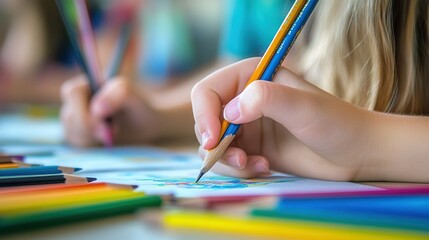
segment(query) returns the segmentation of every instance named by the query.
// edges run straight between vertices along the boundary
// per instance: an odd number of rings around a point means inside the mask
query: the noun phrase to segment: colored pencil
[[[13,176],[32,175],[53,174],[60,174],[65,173],[70,174],[80,170],[82,169],[80,168],[63,167],[59,166],[35,166],[33,167],[19,168],[0,170],[0,177],[9,176]]]
[[[429,199],[429,196],[408,196],[388,197],[366,198],[365,197],[329,199],[301,199],[297,198],[287,201],[282,201],[277,207],[270,209],[253,209],[250,213],[254,216],[273,218],[284,220],[300,220],[304,221],[332,223],[346,225],[353,225],[365,227],[374,227],[420,231],[429,233],[429,210],[427,203]]]
[[[83,0],[77,0],[73,2],[62,0],[57,0],[57,5],[60,11],[76,56],[83,70],[88,76],[88,80],[91,92],[91,96],[95,94],[103,82],[103,77],[99,66],[94,35],[91,25],[85,1]],[[122,29],[118,44],[107,73],[107,78],[110,78],[117,74],[130,38],[132,28],[130,23],[126,23]],[[113,145],[113,139],[112,118],[107,118],[105,121],[107,127],[105,130],[105,134],[104,145],[109,147]],[[77,25],[80,34],[80,38],[74,29]],[[82,41],[80,45],[78,39]]]
[[[127,49],[130,44],[132,32],[133,27],[131,23],[131,19],[129,21],[123,24],[120,31],[119,36],[119,38],[116,44],[111,61],[108,68],[107,67],[107,71],[106,75],[107,79],[110,79],[116,75],[117,75],[123,62],[123,59]]]
[[[82,0],[71,1],[69,0],[57,0],[56,2],[69,36],[69,38],[78,61],[78,62],[86,74],[90,89],[90,97],[92,97],[98,90],[102,82],[102,76],[99,67],[96,50],[94,36],[86,7],[86,3]],[[107,127],[105,130],[105,134],[104,145],[109,147],[113,145],[113,134],[111,124],[111,120],[106,120]],[[80,35],[75,31],[75,27],[78,28]],[[80,39],[82,40],[81,44],[77,41]]]
[[[11,162],[13,163],[4,163],[0,164],[0,169],[6,169],[19,168],[19,164],[15,163]]]
[[[72,222],[79,222],[85,220],[105,217],[134,212],[139,209],[153,207],[159,207],[162,203],[161,197],[157,196],[148,196],[137,194],[135,196],[119,200],[104,202],[99,202],[80,206],[76,206],[60,209],[16,216],[4,217],[0,217],[0,232],[7,234],[19,231],[48,226],[52,226]]]
[[[88,82],[90,89],[91,95],[95,94],[98,88],[97,81],[95,77],[92,72],[89,68],[87,61],[81,49],[80,43],[78,41],[79,37],[75,29],[77,25],[76,20],[76,8],[73,1],[68,0],[55,0],[60,14],[67,31],[71,45],[77,61],[81,68],[86,73]]]
[[[65,192],[58,194],[54,192],[47,194],[43,194],[35,196],[27,196],[27,199],[23,196],[14,197],[14,196],[8,198],[4,200],[0,200],[2,203],[0,206],[0,215],[5,216],[23,214],[34,212],[38,212],[53,209],[62,208],[79,205],[94,203],[104,201],[110,201],[128,198],[138,195],[144,195],[144,193],[139,192],[138,194],[128,189],[114,189],[106,186],[105,188],[89,189],[82,190],[78,189],[74,189],[73,191]]]
[[[65,174],[48,174],[44,175],[38,175],[12,176],[0,177],[0,187],[10,187],[15,186],[34,185],[47,184],[62,183],[66,183],[70,184],[75,183],[86,183],[91,182],[97,180],[94,178],[88,178],[76,176]]]
[[[317,4],[318,0],[297,0],[288,14],[265,54],[263,56],[255,71],[251,76],[246,85],[246,86],[259,79],[269,81],[271,81],[278,68],[282,63],[289,50]],[[239,128],[240,124],[232,124],[224,120],[222,124],[221,137],[217,146],[209,151],[206,155],[199,175],[196,180],[197,183],[205,173],[209,171],[214,164],[220,159],[234,138]]]
[[[279,220],[256,217],[249,218],[235,217],[210,213],[181,211],[169,211],[164,214],[163,218],[163,225],[168,228],[194,230],[199,230],[208,235],[207,231],[214,232],[221,232],[256,237],[291,239],[324,239],[337,240],[348,239],[352,240],[357,239],[388,240],[428,239],[429,235],[421,232],[392,229],[387,230],[378,228],[365,228],[353,226],[347,226],[324,223],[314,223],[303,221]]]
[[[0,193],[2,196],[17,195],[39,194],[53,191],[58,192],[66,191],[77,188],[80,189],[93,188],[104,187],[121,188],[126,189],[133,190],[137,188],[137,186],[133,185],[115,184],[103,182],[90,182],[92,183],[69,184],[54,184],[44,185],[26,186],[12,187],[0,189]]]
[[[95,79],[97,86],[93,93],[94,94],[103,83],[103,77],[101,73],[96,45],[94,34],[88,12],[85,0],[74,0],[76,9],[78,30],[80,34],[80,38],[82,45],[83,50],[83,54],[88,62],[88,67],[90,72],[91,72]]]

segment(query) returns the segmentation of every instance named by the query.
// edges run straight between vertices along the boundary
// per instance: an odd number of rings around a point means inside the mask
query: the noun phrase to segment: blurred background
[[[207,0],[203,1],[179,0],[89,0],[87,3],[96,36],[100,63],[105,68],[112,54],[113,47],[118,38],[120,26],[131,17],[133,22],[133,34],[120,75],[127,75],[132,79],[148,86],[170,86],[179,81],[184,81],[197,71],[205,68],[209,70],[243,58],[262,55],[293,1],[266,0],[262,1],[230,0]],[[61,84],[66,80],[81,73],[75,61],[68,37],[54,0],[0,0],[0,103],[51,103],[56,104],[60,103],[59,92]]]
[[[124,67],[120,73],[130,75],[133,79],[145,79],[158,85],[165,84],[167,78],[186,75],[216,58],[221,16],[220,11],[224,1],[211,0],[202,2],[161,0],[161,1],[91,1],[88,4],[92,23],[95,31],[100,63],[105,67],[112,53],[113,46],[118,38],[120,26],[133,15],[133,40],[127,52]],[[81,72],[76,64],[69,40],[54,0],[0,0],[0,102],[5,103],[59,103],[59,88],[63,82]]]
[[[131,38],[119,74],[135,82],[138,87],[151,94],[185,84],[192,85],[210,73],[221,67],[244,58],[262,56],[293,3],[293,0],[260,0],[256,1],[238,0],[206,0],[202,1],[186,0],[86,0],[95,36],[99,61],[103,71],[107,69],[124,25],[131,22],[132,28]],[[77,63],[65,28],[57,7],[55,0],[0,0],[0,143],[26,142],[34,136],[35,142],[60,142],[63,137],[58,115],[61,104],[60,93],[61,85],[66,81],[83,73]],[[168,90],[170,98],[180,98],[176,95],[172,96]],[[189,98],[190,90],[184,93]],[[47,138],[40,141],[42,134]],[[50,140],[48,135],[53,136]]]

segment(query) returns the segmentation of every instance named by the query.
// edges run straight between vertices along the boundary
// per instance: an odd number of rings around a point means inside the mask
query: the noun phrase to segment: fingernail
[[[202,144],[204,148],[205,147],[210,139],[210,135],[206,132],[203,132],[201,136],[202,140]]]
[[[268,166],[262,161],[258,161],[254,164],[254,168],[256,172],[261,173],[265,173],[269,171]]]
[[[224,117],[226,120],[231,122],[239,118],[240,116],[240,105],[239,98],[237,97],[235,98],[225,106],[224,113]]]

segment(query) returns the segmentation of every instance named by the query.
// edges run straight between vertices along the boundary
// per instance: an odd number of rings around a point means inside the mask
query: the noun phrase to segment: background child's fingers
[[[85,77],[86,76],[80,75],[65,82],[61,87],[60,94],[63,102],[68,102],[68,100],[71,96],[72,97],[74,91],[77,91],[75,90],[85,88],[88,89],[83,91],[87,91],[88,95],[89,93],[89,87]]]
[[[63,123],[66,139],[70,144],[77,146],[89,146],[94,144],[95,140],[93,136],[93,132],[91,120],[89,113],[89,93],[90,95],[89,87],[83,76],[79,76],[66,82],[62,87],[61,92],[61,96],[63,101],[63,105],[61,111],[61,119]]]
[[[121,109],[125,104],[127,100],[132,94],[132,88],[127,80],[123,78],[119,78],[106,82],[103,86],[95,96],[91,102],[91,113],[96,117],[102,119],[113,115]]]

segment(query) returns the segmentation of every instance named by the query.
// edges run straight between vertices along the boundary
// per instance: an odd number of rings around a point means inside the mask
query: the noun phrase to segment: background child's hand
[[[212,74],[195,86],[192,92],[192,100],[194,116],[196,123],[195,128],[197,136],[201,144],[200,152],[203,158],[207,150],[215,147],[219,139],[221,121],[218,117],[222,115],[231,123],[243,124],[234,140],[219,163],[212,168],[218,173],[240,177],[254,177],[269,174],[269,169],[307,177],[336,180],[350,180],[358,178],[360,168],[363,163],[363,153],[369,143],[366,139],[367,132],[371,131],[367,111],[358,108],[337,98],[311,84],[284,68],[280,68],[273,82],[259,81],[254,82],[245,89],[245,85],[260,59],[245,60],[222,69]]]
[[[90,91],[86,80],[84,76],[80,76],[68,81],[63,85],[61,93],[63,104],[61,111],[61,117],[65,130],[66,140],[73,145],[78,146],[89,146],[98,144],[102,142],[104,138],[106,124],[104,120],[109,117],[113,118],[114,144],[142,142],[152,141],[162,136],[162,118],[159,113],[149,106],[148,102],[128,80],[120,77],[107,81],[92,98],[89,97]]]

